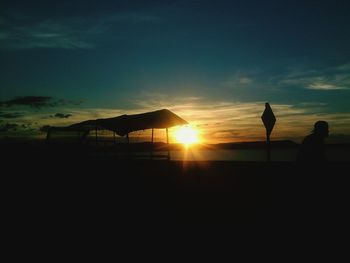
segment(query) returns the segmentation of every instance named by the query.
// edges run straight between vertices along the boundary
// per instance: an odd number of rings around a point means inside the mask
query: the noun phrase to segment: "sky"
[[[146,112],[166,108],[184,118],[200,131],[203,141],[210,143],[259,140],[264,139],[265,130],[260,117],[265,107],[265,102],[269,102],[277,120],[270,139],[290,139],[298,142],[311,131],[314,121],[327,120],[330,126],[330,140],[336,142],[350,142],[350,1],[265,0],[165,1],[75,0],[47,1],[1,0],[0,8],[0,137],[23,136],[39,136],[44,125],[62,126],[85,120]]]

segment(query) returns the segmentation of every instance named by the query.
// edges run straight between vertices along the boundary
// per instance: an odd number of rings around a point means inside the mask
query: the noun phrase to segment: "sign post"
[[[271,161],[270,138],[270,135],[272,131],[275,124],[276,120],[275,116],[269,104],[270,103],[265,103],[265,109],[261,117],[261,118],[266,129],[266,137],[267,161]]]

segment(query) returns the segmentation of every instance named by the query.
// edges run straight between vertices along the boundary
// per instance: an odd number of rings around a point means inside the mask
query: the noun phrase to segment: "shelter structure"
[[[47,131],[47,141],[49,141],[52,133],[56,131],[73,131],[81,134],[81,138],[85,139],[91,131],[95,131],[95,140],[98,141],[97,130],[109,130],[120,136],[126,136],[128,145],[130,142],[129,137],[129,133],[142,130],[152,129],[152,135],[151,139],[152,145],[154,140],[154,129],[166,129],[166,140],[168,147],[168,158],[170,157],[169,148],[169,138],[168,129],[174,126],[185,125],[189,123],[169,110],[165,109],[155,111],[130,115],[122,115],[117,117],[88,120],[70,125],[65,127],[50,127]]]

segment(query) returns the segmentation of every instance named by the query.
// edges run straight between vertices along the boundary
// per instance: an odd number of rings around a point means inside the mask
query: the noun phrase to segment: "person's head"
[[[322,137],[328,137],[329,133],[329,127],[327,122],[325,121],[317,121],[314,125],[313,133],[318,135]]]

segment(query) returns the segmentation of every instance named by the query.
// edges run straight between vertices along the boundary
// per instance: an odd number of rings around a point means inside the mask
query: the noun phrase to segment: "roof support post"
[[[46,143],[49,143],[51,132],[51,128],[49,128],[47,132],[46,141]]]
[[[154,130],[152,127],[151,145],[151,159],[153,159],[154,143],[153,145],[154,141]]]
[[[130,146],[129,133],[126,134],[127,144],[127,158],[130,158],[131,156]]]
[[[168,128],[166,128],[166,132],[167,144],[168,154],[167,159],[170,160],[170,152],[169,141]]]
[[[97,144],[98,139],[97,130],[97,125],[95,128],[95,136],[96,146]]]

